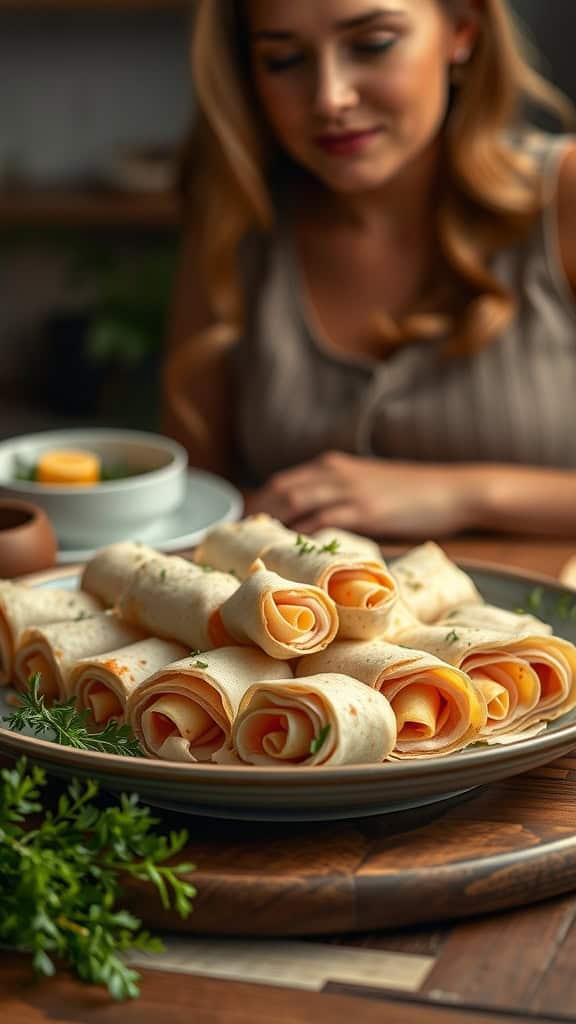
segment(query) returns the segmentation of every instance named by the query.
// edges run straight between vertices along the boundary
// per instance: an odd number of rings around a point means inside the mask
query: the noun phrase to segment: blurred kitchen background
[[[0,0],[0,437],[50,427],[99,424],[154,429],[158,426],[158,368],[179,236],[179,209],[174,187],[178,148],[193,115],[193,97],[188,65],[190,3],[173,0]],[[514,7],[543,56],[541,68],[576,101],[576,64],[572,53],[576,29],[576,0],[514,0]]]

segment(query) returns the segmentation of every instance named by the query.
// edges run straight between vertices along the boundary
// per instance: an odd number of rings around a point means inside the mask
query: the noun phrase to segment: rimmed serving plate
[[[576,747],[576,710],[551,723],[542,734],[505,746],[480,745],[440,758],[369,765],[315,768],[185,765],[142,758],[129,758],[71,749],[35,737],[18,734],[0,725],[0,752],[25,756],[51,773],[63,777],[91,777],[99,781],[103,788],[116,791],[137,791],[142,799],[154,805],[184,813],[234,819],[294,821],[343,819],[389,813],[439,801],[463,792],[544,765]],[[538,587],[539,608],[533,610],[552,625],[556,634],[576,641],[576,594],[546,578],[498,568],[460,563],[468,570],[486,600],[509,610],[525,608]],[[40,586],[77,586],[78,575],[70,570],[59,570],[30,579]],[[9,713],[5,692],[0,692],[0,718]]]

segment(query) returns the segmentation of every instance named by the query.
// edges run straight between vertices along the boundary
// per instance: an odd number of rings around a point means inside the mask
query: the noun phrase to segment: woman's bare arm
[[[196,240],[194,230],[189,228],[185,236],[174,290],[167,342],[162,391],[163,404],[162,429],[186,447],[192,465],[229,476],[231,472],[231,407],[230,351],[235,339],[230,329],[216,323],[205,294],[199,285],[196,264]]]

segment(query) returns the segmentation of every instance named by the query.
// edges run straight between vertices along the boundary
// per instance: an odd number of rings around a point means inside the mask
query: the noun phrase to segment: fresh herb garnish
[[[126,876],[155,885],[165,909],[173,906],[183,919],[189,915],[195,888],[181,877],[194,869],[194,865],[163,866],[186,846],[188,837],[185,831],[171,832],[167,838],[150,831],[157,822],[148,809],[140,806],[136,795],[122,795],[115,805],[101,807],[91,802],[98,792],[98,783],[73,780],[59,799],[54,810],[45,809],[42,802],[45,774],[39,767],[28,768],[23,758],[13,768],[0,771],[0,943],[32,954],[35,973],[50,977],[56,970],[55,960],[63,961],[85,982],[105,986],[115,999],[137,997],[139,975],[125,964],[121,955],[131,948],[152,952],[162,951],[162,942],[141,929],[141,920],[116,905]]]
[[[535,613],[541,609],[544,596],[544,590],[542,586],[538,586],[533,588],[527,597],[526,606],[530,612]]]
[[[39,693],[40,673],[36,673],[29,679],[29,690],[19,694],[20,706],[6,717],[6,723],[8,728],[18,732],[31,729],[34,735],[44,737],[62,745],[84,750],[89,750],[124,756],[142,756],[142,752],[136,740],[126,725],[119,725],[112,720],[99,732],[89,732],[89,709],[78,711],[74,698],[64,703],[46,706],[44,696]]]
[[[451,644],[456,643],[459,639],[459,634],[453,629],[447,633],[445,639],[446,643]]]
[[[299,550],[297,554],[302,555],[312,552],[316,550],[316,545],[308,541],[301,535],[297,533],[297,537],[295,543]]]
[[[205,669],[208,668],[208,663],[203,661],[195,661],[194,663],[194,667],[197,667],[201,669]]]
[[[162,583],[166,580],[166,576],[167,572],[166,568],[162,568],[159,573],[159,578]]]
[[[325,552],[333,554],[337,553],[340,547],[340,541],[335,538],[331,542],[324,544],[320,549],[321,552]]]
[[[14,472],[13,477],[15,480],[31,482],[36,481],[37,473],[36,463],[30,463],[18,456],[16,456],[14,462]]]
[[[309,750],[311,754],[316,754],[320,750],[326,739],[331,729],[331,725],[327,724],[321,728],[319,734],[312,739]]]
[[[567,591],[559,596],[559,597],[553,608],[553,614],[557,616],[564,621],[573,620],[576,616],[576,598],[573,593]]]

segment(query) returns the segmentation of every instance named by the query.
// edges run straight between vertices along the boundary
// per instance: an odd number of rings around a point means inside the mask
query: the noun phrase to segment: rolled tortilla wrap
[[[486,702],[465,673],[422,651],[406,649],[383,641],[355,642],[336,642],[325,652],[300,659],[296,669],[296,676],[336,672],[351,676],[382,693],[388,700],[396,717],[397,739],[389,758],[396,759],[442,756],[463,748],[476,740],[487,719]]]
[[[14,669],[13,663],[15,651],[25,629],[33,625],[43,625],[51,622],[73,620],[95,615],[102,611],[101,602],[95,597],[78,591],[58,588],[33,588],[23,584],[7,580],[0,580],[0,685],[5,685],[13,681]]]
[[[16,687],[24,691],[32,674],[39,672],[41,676],[39,691],[48,703],[65,700],[71,695],[70,674],[74,663],[81,658],[103,653],[141,640],[144,636],[143,632],[121,621],[115,613],[107,612],[79,621],[48,624],[43,627],[32,627],[24,631],[14,659]]]
[[[81,589],[98,597],[107,605],[113,605],[137,568],[149,559],[156,557],[158,553],[154,549],[143,544],[131,542],[118,542],[99,549],[91,559],[87,562],[81,577]]]
[[[451,560],[439,546],[433,542],[428,542],[412,549],[391,563],[390,570],[397,582],[402,598],[409,609],[421,622],[430,623],[442,617],[452,608],[464,604],[482,603],[482,598],[471,578]]]
[[[528,613],[515,613],[490,604],[468,604],[458,606],[447,613],[433,625],[445,625],[449,628],[462,626],[491,629],[511,633],[527,632],[536,635],[550,635],[553,631],[549,624]]]
[[[80,659],[71,668],[69,683],[70,689],[76,696],[76,702],[79,709],[89,711],[91,723],[98,727],[103,727],[111,720],[124,723],[126,704],[129,696],[143,681],[167,665],[183,658],[188,653],[184,645],[152,637],[102,654]]]
[[[366,559],[353,552],[339,551],[335,554],[319,549],[302,537],[298,537],[296,543],[286,543],[270,547],[263,556],[266,568],[288,579],[315,585],[325,590],[337,606],[339,621],[338,637],[342,639],[371,639],[384,633],[392,610],[398,599],[398,590],[394,579],[384,563]]]
[[[382,561],[382,553],[379,543],[365,536],[339,528],[322,528],[310,536],[309,540],[318,547],[330,547],[335,549],[333,553],[337,553],[341,550],[352,553],[353,552],[371,561]]]
[[[127,718],[142,747],[149,756],[176,761],[210,761],[223,749],[230,746],[232,727],[242,696],[253,683],[261,679],[285,678],[290,671],[285,664],[274,660],[255,648],[229,647],[186,658],[160,670],[132,692],[127,704]]]
[[[543,723],[558,717],[576,706],[576,650],[571,643],[557,637],[523,633],[513,634],[474,627],[420,626],[420,628],[403,634],[402,642],[414,648],[432,653],[442,660],[462,669],[472,680],[485,697],[488,709],[487,723],[480,731],[481,738],[489,742],[511,742]]]
[[[235,753],[242,762],[255,765],[295,765],[314,766],[381,762],[389,755],[396,742],[396,721],[389,703],[379,692],[344,674],[322,673],[291,680],[264,681],[251,686],[242,699],[233,730],[232,743]]]
[[[255,644],[272,657],[283,660],[292,659],[302,654],[322,650],[335,639],[338,629],[338,614],[334,603],[324,590],[312,585],[295,583],[265,569],[262,562],[257,562],[254,570],[220,608],[219,614],[224,629],[234,642]]]
[[[151,559],[138,568],[117,602],[118,613],[128,622],[144,629],[155,636],[175,641],[197,650],[207,650],[221,645],[220,623],[215,614],[221,606],[239,586],[239,581],[233,576],[217,571],[206,572],[194,564],[183,559],[174,559],[167,564],[167,560]]]
[[[196,563],[209,565],[222,571],[234,574],[240,579],[244,579],[249,573],[252,565],[271,544],[286,541],[290,543],[296,540],[297,534],[287,528],[279,521],[265,514],[259,514],[246,517],[238,522],[222,524],[209,531],[196,550],[194,557]]]

